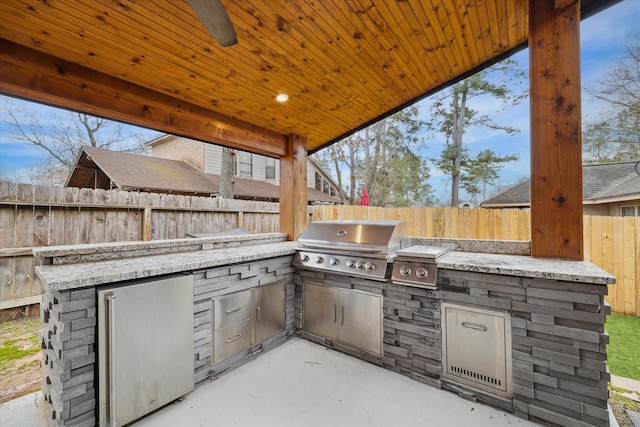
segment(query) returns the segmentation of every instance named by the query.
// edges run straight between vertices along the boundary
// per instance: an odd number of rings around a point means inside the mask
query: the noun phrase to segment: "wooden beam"
[[[531,112],[531,217],[532,257],[548,257],[583,260],[582,168],[581,145],[580,51],[579,30],[580,1],[557,9],[555,0],[536,0],[529,3],[530,94]]]
[[[286,156],[287,136],[283,135],[169,96],[31,49],[0,38],[0,92],[10,95],[50,104],[153,129],[274,157]]]
[[[280,231],[287,234],[288,240],[296,240],[307,224],[307,159],[306,138],[296,135],[290,135],[289,140],[289,155],[280,158]]]
[[[578,0],[555,0],[554,8],[556,9],[560,9],[574,4],[578,2]]]

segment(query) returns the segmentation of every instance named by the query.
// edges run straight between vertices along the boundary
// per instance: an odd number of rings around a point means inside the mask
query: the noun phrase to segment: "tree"
[[[640,32],[634,38],[626,43],[626,53],[612,68],[608,70],[600,81],[598,88],[587,88],[586,92],[593,97],[603,102],[608,106],[607,110],[599,112],[597,120],[585,124],[583,128],[583,157],[586,162],[600,163],[636,160],[640,159]]]
[[[473,202],[478,204],[477,196],[482,193],[482,200],[486,199],[487,187],[495,182],[498,177],[498,171],[502,169],[504,163],[518,160],[518,155],[512,155],[500,156],[491,150],[487,149],[482,151],[473,159],[469,159],[469,156],[465,156],[466,160],[461,165],[461,169],[467,172],[461,176],[461,184],[465,191],[470,194]]]
[[[331,164],[336,173],[338,185],[341,189],[346,187],[347,191],[342,199],[352,204],[358,204],[363,187],[367,189],[371,206],[407,206],[415,204],[428,204],[432,202],[431,188],[427,182],[429,171],[427,163],[412,151],[420,144],[419,132],[424,123],[417,119],[419,109],[415,106],[406,109],[384,119],[329,147],[318,154],[324,164]],[[343,185],[344,175],[348,175],[349,185]]]
[[[83,145],[107,149],[140,153],[146,151],[144,143],[145,139],[139,134],[125,132],[120,124],[98,117],[66,110],[54,109],[50,120],[41,117],[34,111],[26,112],[12,102],[7,102],[4,109],[15,125],[15,130],[11,136],[16,140],[31,143],[45,151],[48,155],[47,160],[41,164],[32,166],[30,175],[32,182],[47,184],[63,184],[74,166]]]
[[[219,187],[219,193],[220,197],[228,199],[234,199],[234,166],[236,158],[236,150],[227,147],[223,147],[222,153],[221,173]]]
[[[481,115],[470,107],[470,101],[481,96],[490,96],[500,101],[504,107],[515,105],[527,96],[526,91],[522,93],[515,93],[509,86],[520,84],[525,78],[525,72],[519,69],[516,63],[510,60],[505,60],[491,68],[491,76],[486,69],[454,85],[435,98],[432,109],[434,119],[427,125],[431,131],[444,134],[446,146],[437,162],[440,169],[451,177],[451,195],[450,206],[457,206],[459,202],[459,189],[463,182],[473,182],[469,166],[475,161],[482,163],[482,159],[472,159],[468,150],[463,145],[463,136],[469,127],[482,126],[512,134],[519,131],[515,128],[498,124],[488,115]],[[502,162],[483,162],[488,168]],[[501,77],[499,83],[492,83],[491,78],[497,76]]]

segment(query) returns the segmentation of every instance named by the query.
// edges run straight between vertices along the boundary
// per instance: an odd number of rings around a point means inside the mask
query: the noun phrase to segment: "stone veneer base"
[[[96,367],[96,287],[57,291],[45,290],[41,307],[41,317],[45,325],[40,334],[40,341],[43,349],[42,368],[42,390],[45,403],[45,414],[50,426],[65,426],[88,427],[96,425],[97,381],[95,377]],[[212,339],[211,332],[212,307],[211,298],[233,292],[268,284],[282,280],[285,288],[285,331],[253,348],[232,361],[237,365],[253,355],[271,348],[294,333],[294,270],[291,255],[247,263],[208,269],[194,272],[194,341],[195,385],[200,385],[210,380],[212,376],[210,365]]]

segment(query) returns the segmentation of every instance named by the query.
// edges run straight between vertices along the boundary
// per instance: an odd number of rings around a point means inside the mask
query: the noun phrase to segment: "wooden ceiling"
[[[104,87],[112,87],[114,102],[121,92],[135,88],[147,98],[172,99],[175,111],[200,111],[200,117],[230,118],[227,123],[247,125],[247,129],[262,129],[266,139],[277,145],[281,135],[296,134],[307,138],[307,149],[313,152],[394,111],[522,47],[528,41],[528,0],[379,0],[353,0],[223,1],[236,31],[239,43],[223,49],[206,31],[185,0],[1,0],[0,5],[0,40],[4,56],[0,60],[0,92],[56,103],[55,98],[38,97],[44,78],[31,64],[33,52],[71,64],[84,71],[86,82],[109,81]],[[614,3],[610,0],[582,1],[582,15]],[[198,133],[181,132],[176,119],[166,119],[166,130],[198,137]],[[256,151],[279,156],[285,152],[277,148],[259,147],[265,141],[255,141]],[[75,103],[65,105],[81,108],[92,103],[87,94],[77,94]],[[111,118],[126,119],[104,107],[93,111]],[[283,104],[274,101],[277,93],[288,93],[290,100]],[[206,136],[206,122],[199,131],[202,140],[216,140]],[[86,85],[64,89],[70,94],[84,89]],[[56,63],[58,75],[69,71]],[[127,121],[149,125],[141,119]]]

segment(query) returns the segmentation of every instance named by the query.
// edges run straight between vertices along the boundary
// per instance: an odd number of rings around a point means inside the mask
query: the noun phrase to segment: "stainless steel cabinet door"
[[[160,279],[142,281],[121,286],[100,288],[98,292],[98,305],[99,421],[99,426],[118,426],[126,424],[168,403],[193,390],[194,386],[194,350],[193,277],[184,275]]]
[[[382,296],[375,295],[354,290],[339,290],[339,311],[338,315],[339,323],[338,340],[349,345],[374,354],[382,355]]]
[[[257,344],[273,336],[284,329],[284,309],[285,305],[284,292],[284,280],[267,285],[258,287],[254,290],[255,300],[255,307],[254,311],[255,321],[255,343]]]
[[[338,336],[338,289],[308,283],[304,283],[303,296],[303,329],[308,332],[336,340]]]

